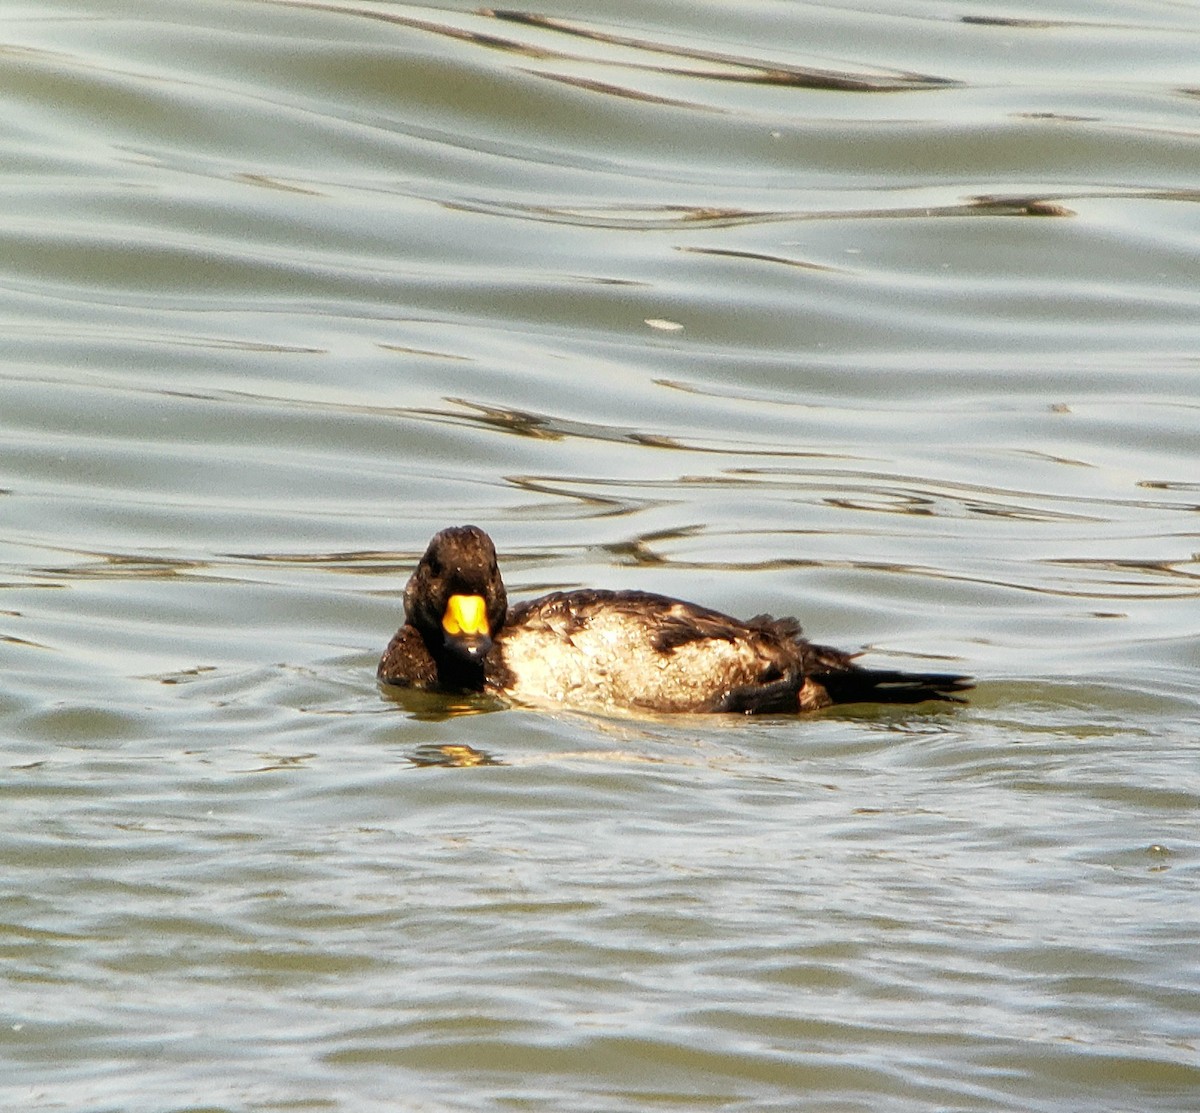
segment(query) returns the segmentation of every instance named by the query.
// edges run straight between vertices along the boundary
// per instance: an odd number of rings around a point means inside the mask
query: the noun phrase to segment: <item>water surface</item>
[[[0,715],[4,724],[2,1104],[19,1109],[124,1110],[1192,1110],[1200,1100],[1196,932],[1200,591],[1197,23],[1190,4],[1133,2],[982,9],[958,4],[608,3],[512,11],[390,3],[79,3],[16,5],[0,46],[0,192]],[[669,591],[737,614],[798,613],[812,635],[890,665],[971,671],[981,681],[968,706],[860,707],[796,719],[606,719],[380,691],[373,665],[400,618],[402,584],[435,529],[469,520],[495,535],[512,596],[579,584]]]

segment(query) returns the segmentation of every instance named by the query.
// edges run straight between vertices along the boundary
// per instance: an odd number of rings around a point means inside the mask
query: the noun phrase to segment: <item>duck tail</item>
[[[905,704],[913,704],[926,701],[965,702],[960,694],[975,687],[972,678],[968,676],[948,673],[919,673],[894,670],[877,670],[851,666],[850,668],[813,673],[806,680],[806,684],[816,684],[829,699],[821,705],[867,702]]]

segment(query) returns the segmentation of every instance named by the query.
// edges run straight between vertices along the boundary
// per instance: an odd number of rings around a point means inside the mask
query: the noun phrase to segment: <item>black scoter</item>
[[[406,619],[383,654],[376,674],[383,683],[431,690],[484,691],[528,704],[673,712],[796,713],[853,702],[915,703],[927,700],[953,701],[973,684],[965,675],[864,669],[846,652],[808,642],[795,619],[762,615],[743,621],[698,605],[643,591],[582,590],[555,592],[509,608],[492,540],[477,526],[448,527],[434,536],[407,584],[404,599]]]

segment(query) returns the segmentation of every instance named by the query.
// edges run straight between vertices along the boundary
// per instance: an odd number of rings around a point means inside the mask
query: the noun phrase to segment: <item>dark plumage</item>
[[[527,703],[688,712],[794,713],[849,702],[917,703],[926,700],[953,700],[972,683],[962,675],[864,669],[845,652],[807,642],[796,620],[760,615],[745,622],[700,606],[646,592],[584,589],[550,594],[509,608],[492,540],[475,526],[441,530],[433,539],[405,588],[405,621],[385,651],[378,668],[378,679],[389,684],[438,690],[487,691]]]

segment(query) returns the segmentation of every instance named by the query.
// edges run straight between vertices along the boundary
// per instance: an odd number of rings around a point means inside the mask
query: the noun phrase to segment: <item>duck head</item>
[[[505,620],[508,600],[498,567],[494,545],[486,533],[472,525],[446,528],[434,536],[406,586],[404,600],[406,621],[417,629],[440,669],[453,675],[464,674],[464,683],[477,671],[482,676],[483,662]]]

